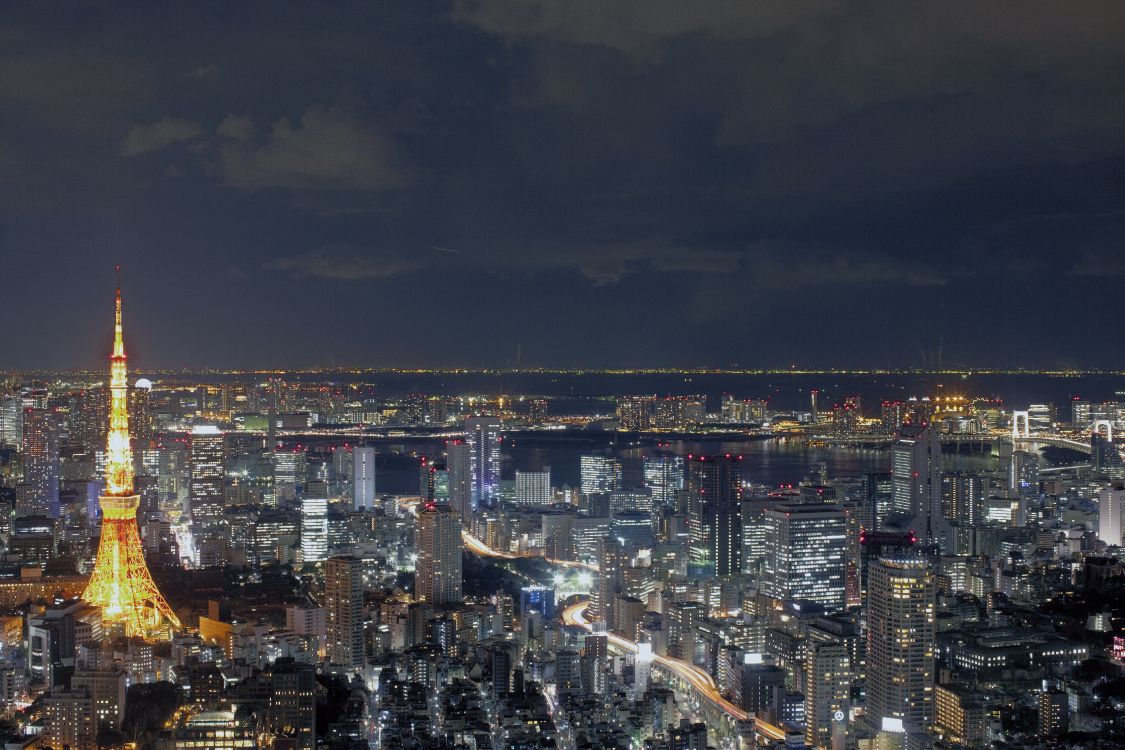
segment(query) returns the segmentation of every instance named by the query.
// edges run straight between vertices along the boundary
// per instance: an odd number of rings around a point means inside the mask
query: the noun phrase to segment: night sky
[[[566,366],[896,366],[943,365],[1125,367],[1121,314],[1125,264],[1125,15],[1119,2],[745,2],[502,0],[445,3],[411,2],[5,3],[0,11],[0,368],[99,366],[109,351],[114,263],[122,263],[130,359],[140,367],[344,366],[515,366]]]

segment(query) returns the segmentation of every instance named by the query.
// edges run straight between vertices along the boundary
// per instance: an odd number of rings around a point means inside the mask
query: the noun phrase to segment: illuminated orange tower
[[[182,626],[157,588],[144,559],[136,519],[139,498],[134,489],[134,467],[130,442],[127,402],[127,369],[123,341],[121,293],[119,280],[116,295],[115,336],[110,371],[110,403],[105,492],[99,499],[102,515],[101,537],[94,569],[82,599],[102,608],[103,625],[123,627],[126,635],[149,639],[166,638]]]

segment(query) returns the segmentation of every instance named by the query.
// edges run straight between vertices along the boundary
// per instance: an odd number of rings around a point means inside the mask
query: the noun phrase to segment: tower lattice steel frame
[[[99,499],[102,515],[102,526],[98,553],[90,581],[82,597],[86,601],[102,608],[103,626],[122,626],[126,634],[151,640],[170,637],[182,625],[156,586],[144,558],[136,520],[139,498],[134,488],[134,468],[129,432],[127,398],[127,369],[123,341],[121,291],[119,281],[116,292],[115,336],[110,371],[110,403],[105,492]]]

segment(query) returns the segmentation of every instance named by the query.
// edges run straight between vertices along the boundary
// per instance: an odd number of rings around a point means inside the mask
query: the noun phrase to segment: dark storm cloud
[[[1116,3],[684,2],[677,0],[458,0],[408,3],[314,3],[11,5],[0,14],[0,243],[11,309],[42,308],[42,319],[7,347],[13,364],[86,365],[100,356],[101,328],[74,310],[100,309],[114,262],[125,263],[140,355],[153,364],[505,364],[518,346],[529,364],[900,365],[938,342],[964,364],[1125,364],[1088,321],[1109,314],[1121,274],[1125,167],[1125,18]]]

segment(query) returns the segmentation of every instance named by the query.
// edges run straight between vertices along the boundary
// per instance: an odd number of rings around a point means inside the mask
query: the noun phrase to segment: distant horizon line
[[[594,375],[657,375],[661,374],[706,375],[945,375],[962,376],[985,375],[1011,375],[1073,377],[1094,375],[1125,376],[1125,370],[1110,368],[1038,368],[1030,367],[936,368],[883,367],[875,368],[811,368],[799,367],[777,368],[699,367],[472,367],[359,367],[332,366],[328,367],[301,367],[225,368],[221,367],[179,368],[131,368],[134,373],[170,376],[185,375],[233,375],[326,374],[372,375],[385,374],[446,374],[450,375],[529,374]],[[102,374],[102,368],[0,368],[0,374],[7,376],[69,375]]]

